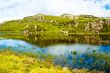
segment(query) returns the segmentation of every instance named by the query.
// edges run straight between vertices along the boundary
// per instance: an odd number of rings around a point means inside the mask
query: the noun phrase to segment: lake
[[[89,35],[83,36],[85,35],[80,35],[62,36],[26,36],[28,37],[20,36],[8,36],[4,35],[6,36],[0,36],[0,50],[9,49],[14,51],[18,53],[30,53],[42,60],[45,60],[47,57],[53,61],[55,65],[59,65],[63,67],[67,67],[71,69],[76,68],[80,69],[82,68],[86,68],[91,70],[96,69],[96,70],[100,70],[108,72],[110,72],[110,36],[108,35]]]

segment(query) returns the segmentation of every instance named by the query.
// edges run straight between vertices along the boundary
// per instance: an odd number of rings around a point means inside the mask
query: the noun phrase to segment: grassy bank
[[[11,51],[4,51],[0,53],[0,73],[70,73],[70,71],[68,70],[63,70],[62,68],[58,67],[53,67],[55,66],[51,63],[44,61],[42,61],[38,59],[31,57],[26,56],[26,55],[17,54]]]
[[[31,57],[30,56],[21,54],[15,53],[14,52],[9,50],[4,50],[6,51],[0,51],[0,73],[86,73],[90,72],[91,73],[105,73],[100,71],[97,71],[93,70],[95,71],[90,71],[86,69],[76,69],[70,70],[66,67],[63,67],[63,68],[59,66],[55,66],[52,62],[47,61],[43,61],[37,58]]]

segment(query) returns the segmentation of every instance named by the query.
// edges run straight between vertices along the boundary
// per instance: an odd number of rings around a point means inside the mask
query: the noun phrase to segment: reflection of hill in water
[[[36,36],[32,35],[28,36],[16,35],[12,36],[14,35],[9,36],[5,35],[4,36],[0,36],[1,37],[6,38],[10,38],[23,40],[29,42],[33,44],[35,44],[41,47],[42,47],[58,44],[68,44],[75,43],[90,44],[101,45],[105,45],[110,44],[110,35],[42,35]]]
[[[31,36],[27,37],[30,39],[28,41],[34,44],[36,44],[42,47],[48,46],[50,45],[61,44],[65,44],[76,43],[89,44],[102,45],[102,44],[105,45],[110,44],[110,36],[108,35],[74,35],[62,36],[58,35],[60,36],[38,36],[40,37],[36,36]]]

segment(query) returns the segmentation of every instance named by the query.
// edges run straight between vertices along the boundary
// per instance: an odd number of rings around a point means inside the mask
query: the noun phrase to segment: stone
[[[68,67],[63,67],[63,70],[67,70],[65,71],[69,70]]]

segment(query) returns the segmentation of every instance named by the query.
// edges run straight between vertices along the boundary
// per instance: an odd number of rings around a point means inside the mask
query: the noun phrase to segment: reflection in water
[[[39,35],[35,36],[33,35],[29,36],[15,35],[17,36],[13,35],[15,36],[9,35],[11,36],[4,35],[0,35],[0,37],[8,38],[15,39],[23,40],[28,42],[39,46],[40,47],[44,47],[57,44],[66,44],[77,43],[86,44],[101,45],[109,45],[110,43],[110,35],[91,35],[93,34],[89,35],[83,35],[79,34],[81,35],[76,34],[78,35],[72,34],[71,34],[67,36],[61,35]]]
[[[80,44],[76,43],[72,44],[60,44],[48,46],[41,48],[38,46],[33,45],[21,40],[6,39],[2,39],[1,41],[0,39],[0,49],[2,50],[8,48],[9,48],[16,52],[23,53],[32,53],[36,55],[37,54],[39,58],[43,58],[45,59],[48,55],[52,55],[54,58],[54,63],[57,65],[66,66],[70,68],[84,68],[93,69],[104,70],[108,72],[110,72],[110,59],[109,61],[110,53],[110,45],[96,45]]]
[[[28,41],[34,44],[36,44],[40,46],[41,47],[45,47],[51,45],[60,44],[61,43],[65,44],[76,43],[91,44],[98,45],[107,45],[108,44],[109,46],[110,42],[110,35],[75,35],[61,36],[62,35],[57,36],[59,35],[55,36],[51,35],[53,36],[28,36],[29,40]]]

